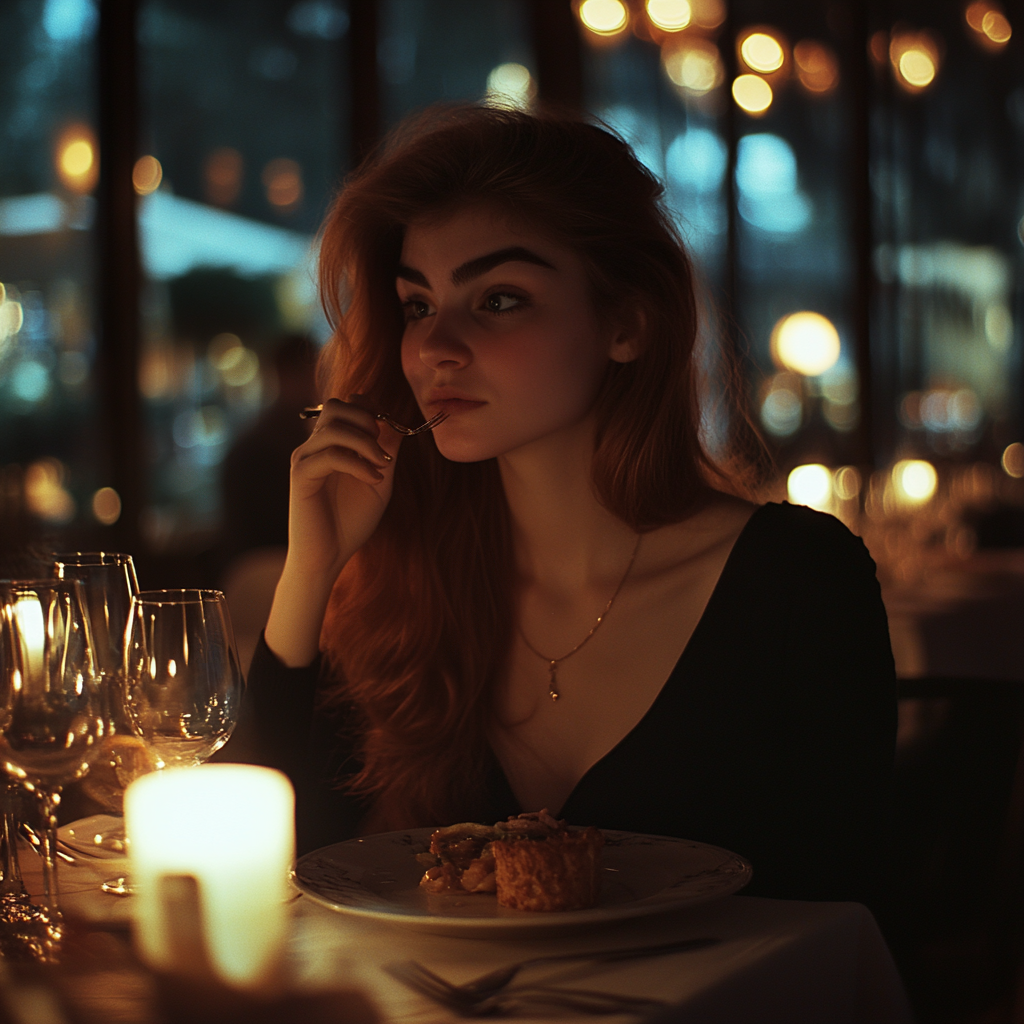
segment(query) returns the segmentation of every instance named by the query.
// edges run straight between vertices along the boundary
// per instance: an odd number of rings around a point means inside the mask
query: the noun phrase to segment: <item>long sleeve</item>
[[[352,773],[354,767],[349,708],[318,708],[317,697],[322,668],[320,658],[308,667],[290,669],[276,658],[261,636],[250,667],[246,697],[254,723],[261,763],[285,772],[291,780],[296,793],[297,852],[301,853],[355,836],[367,807],[344,791],[342,784],[345,775]]]

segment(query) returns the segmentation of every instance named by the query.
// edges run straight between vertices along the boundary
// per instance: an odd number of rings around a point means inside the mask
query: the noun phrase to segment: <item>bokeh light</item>
[[[762,78],[754,74],[744,74],[737,77],[732,84],[732,94],[737,105],[747,113],[755,116],[763,113],[770,107],[773,100],[773,92],[769,84]]]
[[[707,30],[713,30],[719,28],[726,19],[726,10],[724,0],[690,0],[692,13],[692,22],[696,27]]]
[[[0,359],[2,359],[12,340],[20,331],[24,323],[24,313],[22,303],[16,299],[17,291],[13,288],[8,290],[0,282]]]
[[[972,38],[985,49],[991,51],[1001,50],[1009,41],[1012,35],[1012,27],[999,6],[987,0],[978,0],[965,7],[965,21],[973,33]]]
[[[1014,442],[1006,447],[1001,458],[1001,463],[1004,470],[1009,476],[1018,479],[1024,477],[1024,443]]]
[[[489,74],[487,80],[487,90],[485,102],[490,106],[509,107],[520,109],[528,109],[531,105],[536,93],[535,83],[529,71],[524,65],[516,63],[505,63],[495,67]]]
[[[1000,47],[1008,43],[1012,35],[1012,31],[1009,21],[999,10],[990,10],[984,16],[982,23],[982,30],[985,36],[993,43]]]
[[[804,40],[797,43],[793,51],[794,62],[796,66],[798,80],[805,89],[814,94],[826,94],[834,90],[839,80],[838,60],[832,51],[822,44],[808,40]]]
[[[56,150],[56,166],[59,179],[66,188],[75,193],[84,194],[91,192],[95,188],[98,178],[97,146],[95,136],[91,129],[83,124],[75,124],[67,127],[59,137]]]
[[[112,525],[119,519],[122,509],[122,503],[119,495],[113,487],[102,487],[94,493],[91,504],[93,514],[97,521],[104,525]]]
[[[861,474],[855,466],[842,466],[833,473],[832,487],[835,495],[839,500],[849,501],[855,499],[859,496],[862,484]]]
[[[926,460],[908,459],[897,462],[892,470],[892,480],[896,497],[900,504],[916,506],[928,502],[935,494],[938,482],[937,472],[932,464]]]
[[[803,421],[803,387],[798,375],[788,372],[780,372],[768,379],[762,393],[760,408],[760,420],[767,431],[775,437],[784,438],[791,436],[798,431]]]
[[[618,0],[583,0],[579,7],[578,12],[582,24],[592,33],[602,36],[611,36],[616,35],[623,31],[628,24],[628,12],[625,4]]]
[[[836,364],[839,358],[841,347],[838,332],[830,320],[820,314],[809,311],[802,311],[780,318],[773,329],[770,343],[772,355],[779,365],[804,376],[817,377]]]
[[[265,167],[261,176],[269,203],[280,210],[285,211],[295,208],[303,197],[303,185],[300,165],[295,161],[287,158],[279,158],[270,161]]]
[[[787,491],[790,502],[821,510],[827,508],[832,497],[833,477],[829,469],[821,464],[805,464],[792,469],[787,480]]]
[[[689,25],[693,16],[692,8],[688,0],[647,0],[646,5],[647,14],[651,22],[658,28],[668,32],[680,31]]]
[[[935,38],[928,32],[894,32],[890,41],[889,55],[897,83],[906,91],[913,93],[919,92],[930,86],[937,76],[940,63],[939,46]]]
[[[744,62],[751,70],[766,74],[774,72],[781,68],[785,60],[785,51],[779,40],[772,34],[762,31],[755,31],[746,36],[740,44],[740,54]]]
[[[705,94],[720,85],[724,78],[724,70],[718,48],[712,42],[698,38],[686,40],[682,45],[662,48],[662,60],[666,74],[675,85],[695,95]]]
[[[205,196],[210,203],[219,206],[230,206],[238,199],[242,188],[244,165],[243,157],[238,150],[228,147],[222,147],[211,152],[205,160],[203,171]]]
[[[134,165],[132,177],[133,185],[137,194],[147,195],[155,191],[161,184],[163,172],[160,162],[154,157],[150,155],[146,155],[139,158]]]
[[[24,480],[25,500],[29,512],[46,522],[56,525],[66,524],[74,518],[76,511],[75,501],[66,488],[67,470],[66,466],[55,458],[43,458],[29,465],[26,470]]]

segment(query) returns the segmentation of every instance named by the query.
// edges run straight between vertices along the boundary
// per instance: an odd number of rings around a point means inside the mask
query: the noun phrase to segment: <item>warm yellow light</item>
[[[801,311],[781,318],[773,329],[770,343],[772,355],[779,364],[792,371],[805,376],[818,376],[833,366],[839,358],[841,346],[838,332],[829,319],[815,312]]]
[[[147,195],[155,191],[161,183],[163,173],[161,164],[156,158],[150,155],[146,155],[139,158],[134,165],[132,177],[133,185],[136,192],[141,195]]]
[[[1005,45],[1011,37],[1012,31],[1010,24],[1002,13],[994,9],[986,12],[982,20],[982,32],[994,43],[1000,46]]]
[[[852,500],[859,495],[861,487],[861,475],[855,466],[843,466],[833,473],[833,489],[836,496],[842,500]]]
[[[24,320],[23,305],[19,302],[8,299],[0,303],[0,341],[3,341],[19,332],[23,326]]]
[[[833,53],[823,45],[812,41],[804,40],[796,44],[793,51],[794,61],[796,65],[798,78],[802,86],[811,92],[821,94],[832,91],[838,82],[839,77],[838,62]]]
[[[69,176],[78,178],[87,175],[92,166],[94,158],[93,148],[88,141],[80,139],[69,143],[63,150],[61,154],[61,169]]]
[[[116,490],[110,487],[102,487],[95,492],[92,499],[92,509],[94,517],[103,525],[111,525],[119,519],[122,509],[122,503],[119,495]]]
[[[778,70],[784,64],[785,54],[782,46],[776,38],[766,32],[753,32],[744,39],[740,48],[741,55],[744,61],[752,70],[764,73],[770,73]]]
[[[793,503],[819,509],[827,507],[832,495],[833,480],[832,474],[826,466],[819,464],[806,464],[796,467],[789,475],[787,481],[787,489],[789,500]]]
[[[691,0],[692,18],[694,25],[703,29],[716,29],[724,22],[726,15],[724,0]]]
[[[303,192],[301,169],[296,161],[285,158],[279,158],[269,162],[263,170],[262,179],[268,200],[272,205],[281,209],[287,209],[296,206],[302,198]]]
[[[598,35],[609,36],[617,34],[625,28],[628,22],[628,12],[624,3],[619,0],[585,0],[579,6],[579,17],[585,27],[590,31]]]
[[[69,190],[83,194],[89,192],[95,187],[98,176],[98,167],[96,143],[91,129],[81,123],[67,127],[60,137],[57,146],[56,165],[59,178]]]
[[[711,42],[699,39],[694,39],[679,47],[665,48],[662,55],[663,63],[667,75],[674,84],[694,94],[705,94],[722,83],[724,73],[718,48]]]
[[[1015,442],[1006,447],[1002,455],[1001,462],[1004,471],[1010,476],[1018,479],[1024,477],[1024,445],[1020,442]]]
[[[900,56],[898,66],[901,75],[909,84],[918,88],[923,88],[930,84],[934,79],[936,72],[935,64],[930,55],[921,50],[911,49],[906,51]]]
[[[992,9],[990,4],[984,0],[977,0],[977,2],[970,3],[965,10],[965,20],[970,28],[979,33],[983,32],[982,23],[985,15]]]
[[[939,67],[939,46],[933,37],[925,32],[894,33],[890,42],[889,55],[895,74],[896,82],[908,92],[917,92],[926,88],[935,80]]]
[[[65,524],[74,518],[76,507],[73,497],[66,489],[64,485],[67,475],[67,468],[56,458],[43,458],[29,465],[26,470],[24,480],[26,505],[31,513],[48,522],[56,524]]]
[[[488,74],[486,103],[491,106],[511,107],[525,110],[531,105],[536,91],[532,76],[526,67],[517,63],[506,63],[497,66]]]
[[[738,106],[750,115],[759,115],[766,111],[770,106],[773,100],[773,93],[771,87],[765,80],[754,74],[742,74],[735,79],[732,86],[732,95]]]
[[[199,913],[195,921],[210,967],[220,980],[237,989],[262,984],[277,970],[288,931],[290,886],[287,875],[294,859],[294,794],[287,777],[270,769],[250,765],[220,764],[168,769],[140,776],[126,789],[124,797],[125,825],[130,838],[130,872],[138,884],[133,925],[138,948],[145,962],[168,973],[188,972],[188,961],[196,953],[174,937],[173,898],[169,894],[167,876],[191,876],[198,884]]]
[[[682,30],[690,24],[693,14],[691,6],[688,0],[647,0],[646,7],[648,17],[655,26],[667,32],[674,32]]]
[[[903,504],[918,505],[924,504],[933,497],[937,488],[938,479],[936,470],[930,461],[911,459],[898,461],[892,469],[892,480],[898,500]]]

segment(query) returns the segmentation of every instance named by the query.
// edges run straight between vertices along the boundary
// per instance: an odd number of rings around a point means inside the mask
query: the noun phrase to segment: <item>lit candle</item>
[[[166,897],[168,876],[191,876],[196,879],[202,933],[210,965],[224,982],[239,986],[255,986],[273,975],[287,930],[289,886],[288,876],[294,857],[294,794],[288,778],[274,770],[250,765],[218,764],[168,769],[138,778],[126,790],[124,800],[126,830],[129,840],[131,878],[138,894],[132,900],[136,941],[143,959],[159,970],[181,973],[195,959],[197,951],[180,947]]]

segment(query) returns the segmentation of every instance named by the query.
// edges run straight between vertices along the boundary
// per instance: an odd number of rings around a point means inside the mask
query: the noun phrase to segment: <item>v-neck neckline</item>
[[[731,573],[731,568],[737,555],[737,550],[745,546],[753,523],[761,518],[768,507],[779,508],[782,503],[767,503],[755,509],[737,536],[698,621],[681,653],[648,709],[631,729],[612,747],[592,764],[579,778],[557,812],[550,812],[559,818],[566,807],[570,806],[575,796],[590,775],[611,758],[640,731],[655,713],[667,690],[679,673],[698,636],[706,630],[705,623],[712,608],[721,600],[719,596],[723,583]],[[499,783],[509,798],[508,805],[517,807],[521,813],[522,809],[505,772],[504,767],[491,746],[491,751]]]

